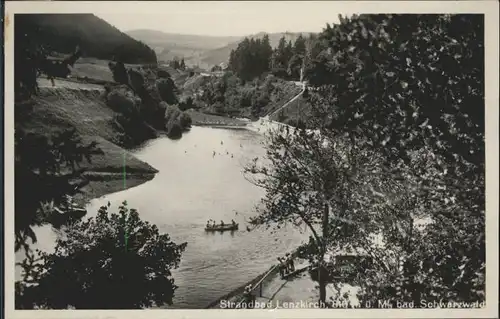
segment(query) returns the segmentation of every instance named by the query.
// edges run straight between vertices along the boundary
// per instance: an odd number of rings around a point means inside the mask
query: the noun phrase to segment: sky
[[[107,5],[100,4],[92,13],[102,18],[122,31],[127,31],[135,29],[151,29],[171,33],[222,36],[240,36],[262,32],[272,33],[277,32],[319,32],[329,23],[338,23],[338,5],[333,1],[250,1],[220,2],[210,1],[186,1],[172,2],[151,2],[147,3],[127,2],[114,3]]]

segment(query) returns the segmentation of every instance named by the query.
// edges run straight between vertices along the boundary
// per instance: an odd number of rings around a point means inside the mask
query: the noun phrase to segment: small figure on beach
[[[280,277],[283,279],[286,274],[286,266],[282,258],[280,257],[277,258],[279,265],[278,263],[279,274],[280,272]]]
[[[213,151],[213,157],[215,157],[216,153],[217,152]]]
[[[295,270],[293,258],[290,254],[291,253],[287,253],[286,256],[286,262],[288,267],[287,267],[290,272],[293,272]]]
[[[221,141],[221,145],[223,145],[223,141]]]

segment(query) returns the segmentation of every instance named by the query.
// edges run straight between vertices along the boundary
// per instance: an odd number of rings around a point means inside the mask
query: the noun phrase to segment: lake
[[[250,160],[265,153],[262,145],[263,135],[249,130],[194,127],[179,140],[173,140],[163,137],[151,141],[133,152],[137,157],[159,170],[154,179],[136,187],[92,200],[88,206],[88,217],[96,215],[98,207],[110,201],[113,208],[117,208],[122,201],[127,200],[129,208],[137,209],[142,219],[157,225],[160,231],[168,233],[175,243],[188,242],[179,268],[173,272],[175,282],[179,287],[175,294],[173,308],[202,308],[219,297],[240,286],[265,271],[275,262],[277,257],[296,248],[307,236],[290,227],[282,229],[272,234],[271,230],[260,229],[247,232],[246,221],[255,214],[255,208],[264,194],[263,190],[253,185],[245,179],[242,173],[243,166]],[[239,232],[207,233],[204,228],[208,219],[229,222],[233,219],[240,224]],[[37,248],[48,249],[53,245],[55,235],[48,226],[36,229],[39,240]]]

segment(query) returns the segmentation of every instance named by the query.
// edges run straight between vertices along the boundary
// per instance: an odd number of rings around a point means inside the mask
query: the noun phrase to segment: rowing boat
[[[238,225],[240,224],[223,224],[225,225],[221,225],[209,226],[205,228],[205,231],[231,231],[238,230]]]

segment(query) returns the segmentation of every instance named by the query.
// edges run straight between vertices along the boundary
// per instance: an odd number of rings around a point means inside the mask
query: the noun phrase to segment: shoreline
[[[86,205],[92,200],[111,194],[129,189],[143,184],[153,179],[157,175],[158,171],[148,163],[137,159],[133,154],[134,149],[128,150],[101,138],[97,138],[102,146],[108,150],[112,147],[114,152],[121,150],[135,164],[130,167],[127,165],[125,182],[123,176],[122,168],[112,164],[98,167],[90,165],[89,170],[82,175],[88,180],[88,184],[82,187],[77,195],[74,196],[75,201],[82,205]],[[205,127],[233,130],[245,130],[252,121],[213,115],[208,115],[190,109],[189,115],[194,116],[192,126]],[[112,162],[116,161],[116,154],[112,156],[104,155],[113,161]],[[155,138],[148,140],[144,142],[152,141],[164,135],[163,134]],[[94,135],[91,139],[97,139]],[[85,136],[86,140],[89,137]]]
[[[74,196],[74,200],[81,205],[86,205],[91,201],[98,198],[132,188],[143,184],[153,179],[156,175],[156,173],[140,173],[128,174],[124,180],[122,173],[106,172],[85,172],[84,175],[87,179],[89,183],[81,188],[78,194]]]
[[[211,114],[207,114],[197,111],[193,109],[188,109],[190,110],[184,111],[191,116],[193,126],[225,126],[244,127],[252,121],[246,120]]]

